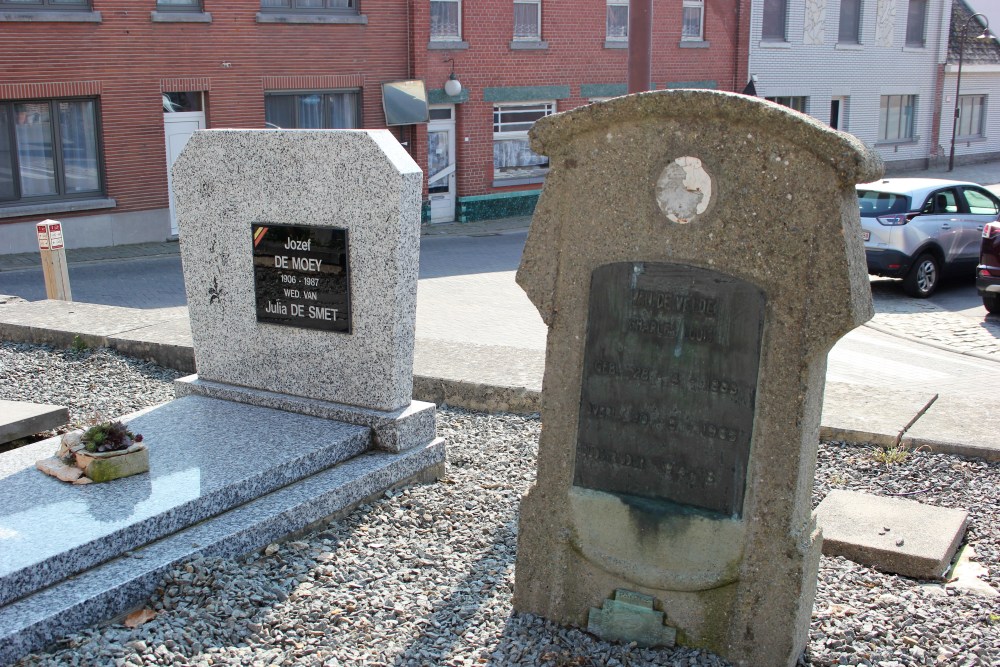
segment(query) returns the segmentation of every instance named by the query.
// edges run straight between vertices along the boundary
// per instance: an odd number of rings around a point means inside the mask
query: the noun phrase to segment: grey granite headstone
[[[214,130],[195,133],[175,165],[173,182],[197,375],[176,383],[178,396],[195,394],[324,417],[373,428],[373,446],[398,452],[434,439],[434,404],[411,401],[422,172],[388,130],[302,131]]]
[[[197,370],[200,379],[385,411],[397,410],[409,405],[412,393],[412,370],[422,175],[418,166],[388,131],[217,130],[195,133],[174,167],[174,187],[186,289]],[[301,294],[287,297],[283,289],[272,301],[277,311],[302,307],[303,317],[290,317],[285,325],[259,320],[260,269],[280,270],[289,281],[284,286]],[[324,289],[318,281],[345,277],[329,270],[336,268],[328,253],[302,231],[346,236],[347,285]],[[309,317],[310,309],[329,317],[335,308],[324,302],[324,293],[338,290],[349,289],[350,330],[329,331],[310,327],[321,319]],[[279,261],[255,251],[254,227],[268,227],[268,237],[290,246]],[[339,308],[339,322],[349,314]],[[304,296],[316,292],[312,302]]]
[[[582,627],[605,616],[605,601],[620,589],[651,597],[680,643],[707,648],[740,665],[794,665],[805,645],[815,590],[821,539],[810,504],[828,351],[838,338],[873,315],[854,186],[881,176],[881,160],[850,135],[838,133],[805,116],[763,100],[713,91],[663,91],[624,97],[543,119],[531,131],[533,150],[550,158],[551,169],[533,219],[517,278],[549,326],[537,479],[521,506],[514,608]],[[627,641],[631,622],[615,623],[614,635]]]

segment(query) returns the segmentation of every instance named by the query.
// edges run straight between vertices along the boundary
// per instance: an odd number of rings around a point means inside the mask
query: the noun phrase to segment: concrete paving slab
[[[185,309],[171,308],[145,310],[76,302],[46,300],[4,305],[0,325],[0,339],[45,344],[68,347],[77,335],[87,346],[94,347],[108,346],[108,337],[178,318]]]
[[[108,337],[108,345],[122,353],[137,358],[152,361],[162,366],[192,373],[196,371],[190,324],[186,307],[165,310],[178,310],[177,318],[163,321]]]
[[[886,446],[894,446],[899,436],[914,417],[934,398],[934,394],[926,391],[904,392],[885,389],[868,391],[858,385],[839,382],[827,382],[824,400],[820,435],[822,439],[861,443],[870,443]]]
[[[67,407],[45,404],[4,400],[0,400],[0,444],[5,443],[64,425],[69,421],[69,415]]]
[[[942,395],[916,422],[906,433],[902,443],[912,448],[925,447],[932,451],[949,453],[982,458],[991,461],[1000,460],[1000,452],[997,448],[1000,437],[1000,411],[996,410],[995,403],[987,398],[971,394],[967,396]]]
[[[941,579],[948,569],[968,525],[968,511],[937,507],[905,499],[893,498],[843,490],[834,490],[829,493],[816,510],[816,520],[823,533],[823,555],[840,556],[882,571],[920,579]]]

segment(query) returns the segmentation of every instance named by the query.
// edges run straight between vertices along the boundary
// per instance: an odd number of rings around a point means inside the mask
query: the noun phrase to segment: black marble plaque
[[[601,266],[592,275],[575,466],[574,485],[613,493],[657,499],[735,517],[741,516],[752,430],[765,304],[764,293],[752,284],[713,271],[677,264],[628,262]]]
[[[252,225],[254,273],[257,321],[274,324],[351,334],[352,329],[347,229],[333,227],[299,226],[258,223]]]

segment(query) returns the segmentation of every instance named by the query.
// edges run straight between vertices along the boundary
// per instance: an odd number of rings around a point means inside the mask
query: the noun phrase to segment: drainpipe
[[[649,91],[651,82],[652,0],[630,0],[628,30],[628,94]]]

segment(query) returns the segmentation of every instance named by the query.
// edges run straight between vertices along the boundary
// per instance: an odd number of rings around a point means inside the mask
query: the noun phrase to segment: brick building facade
[[[34,223],[47,217],[63,220],[70,248],[163,240],[173,234],[168,193],[168,164],[196,128],[387,127],[382,105],[382,82],[424,79],[431,104],[431,123],[391,128],[430,176],[424,220],[476,219],[531,212],[544,178],[546,160],[529,152],[525,134],[535,118],[626,92],[628,0],[30,0],[0,0],[0,199],[0,253],[35,251]],[[653,0],[653,87],[700,87],[739,91],[746,82],[750,0]],[[452,98],[443,88],[452,71],[464,89]]]
[[[166,128],[176,115],[164,112],[164,97],[178,117],[211,128],[265,128],[265,100],[270,98],[273,112],[281,116],[282,106],[304,110],[317,99],[301,93],[323,93],[315,107],[327,107],[331,97],[350,106],[360,126],[385,128],[381,97],[381,82],[408,78],[408,0],[366,1],[359,10],[336,6],[353,2],[327,0],[329,9],[300,11],[274,0],[160,0],[82,0],[77,4],[48,5],[49,0],[37,0],[37,6],[0,0],[0,139],[0,253],[37,250],[32,223],[48,217],[64,220],[68,246],[93,246],[163,240],[171,235],[168,201]],[[318,117],[298,119],[305,123],[330,120]]]

